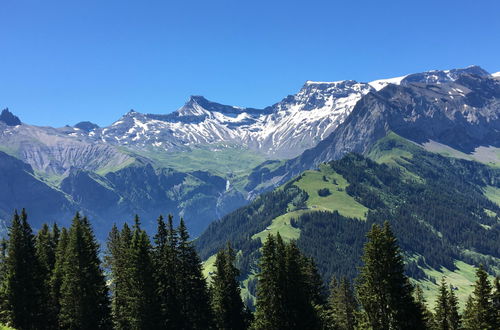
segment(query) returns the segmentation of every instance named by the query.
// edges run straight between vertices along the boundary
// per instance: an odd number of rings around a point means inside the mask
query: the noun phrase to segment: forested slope
[[[494,202],[500,183],[500,170],[482,164],[465,160],[450,158],[428,152],[414,144],[392,133],[372,146],[367,158],[356,154],[349,154],[340,160],[324,164],[316,171],[308,171],[274,191],[260,197],[253,203],[230,214],[209,226],[207,230],[196,242],[202,258],[207,259],[228,241],[232,241],[236,249],[241,251],[239,258],[243,283],[249,293],[255,292],[252,278],[262,239],[270,232],[284,233],[284,239],[296,239],[299,246],[307,255],[315,258],[325,282],[333,275],[351,278],[356,276],[366,232],[375,223],[390,221],[408,264],[407,271],[410,276],[428,287],[433,286],[439,275],[453,273],[460,290],[465,290],[469,282],[467,273],[469,265],[484,264],[491,274],[498,273],[500,269],[500,206]]]

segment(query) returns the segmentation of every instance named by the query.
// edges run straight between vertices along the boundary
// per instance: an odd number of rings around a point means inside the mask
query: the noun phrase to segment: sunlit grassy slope
[[[153,150],[144,153],[143,155],[155,160],[161,166],[175,169],[184,172],[196,171],[201,170],[225,177],[229,175],[232,176],[238,176],[248,173],[254,168],[266,160],[263,156],[247,149],[236,147],[229,147],[225,146],[220,148],[199,146],[188,151],[170,152],[159,153]]]
[[[428,279],[413,281],[422,288],[425,297],[430,308],[433,309],[437,298],[439,285],[442,277],[444,277],[447,283],[453,286],[454,292],[458,298],[460,306],[463,309],[468,297],[473,292],[473,283],[476,281],[475,274],[476,269],[471,265],[461,261],[456,261],[455,266],[456,264],[457,269],[453,271],[443,268],[438,270],[434,269],[429,269],[423,268],[423,271],[429,276],[435,279],[436,283],[431,282]],[[493,281],[493,277],[490,275],[490,281]]]
[[[354,198],[346,193],[345,189],[348,185],[346,179],[336,172],[327,164],[322,164],[319,169],[306,171],[292,183],[306,192],[308,196],[304,209],[297,209],[290,205],[287,212],[275,218],[265,230],[253,235],[251,239],[258,239],[263,242],[270,233],[275,234],[279,232],[285,241],[300,239],[300,229],[293,226],[291,220],[298,218],[303,214],[315,211],[337,211],[343,216],[353,218],[366,219],[368,208],[361,204]],[[419,155],[426,152],[421,146],[407,140],[393,133],[391,133],[371,148],[368,157],[377,162],[400,168],[404,177],[412,182],[425,183],[425,179],[410,171],[406,166]],[[422,287],[425,296],[430,306],[433,307],[438,290],[439,281],[444,276],[449,284],[453,286],[461,304],[465,303],[466,299],[472,292],[472,286],[475,280],[475,267],[458,259],[455,263],[456,267],[454,271],[444,268],[439,269],[421,268],[428,278],[419,280],[414,282]],[[492,201],[500,205],[500,188],[488,186],[483,189],[484,195]],[[255,273],[251,272],[242,282],[242,296],[246,298],[255,298],[249,294],[248,286],[249,282],[255,281]],[[205,264],[206,271],[212,270],[214,258],[210,257]],[[318,190],[327,188],[331,193],[323,197],[318,194]],[[493,211],[485,210],[488,215],[494,216]]]

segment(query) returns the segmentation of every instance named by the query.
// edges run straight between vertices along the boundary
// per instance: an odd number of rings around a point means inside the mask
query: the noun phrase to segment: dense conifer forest
[[[254,312],[246,306],[241,296],[235,251],[229,243],[217,252],[213,277],[208,281],[202,274],[202,265],[183,220],[175,229],[171,215],[165,220],[161,215],[157,221],[157,231],[152,239],[142,228],[139,217],[135,217],[133,226],[113,227],[109,235],[106,248],[102,251],[94,236],[91,224],[87,218],[76,214],[69,229],[45,225],[35,234],[29,224],[26,210],[14,214],[7,239],[0,242],[0,323],[18,329],[290,329],[498,329],[500,325],[500,282],[498,276],[492,284],[483,266],[477,267],[473,293],[469,298],[463,311],[458,308],[459,303],[453,289],[442,279],[434,310],[430,310],[418,286],[412,285],[406,273],[402,253],[389,223],[374,224],[368,229],[360,260],[359,275],[352,281],[347,277],[332,276],[330,287],[326,288],[314,259],[306,256],[295,241],[285,242],[280,235],[269,234],[262,247],[257,278],[257,297]]]
[[[336,185],[335,179],[330,178],[332,173],[345,179],[347,183],[345,193],[367,209],[364,218],[358,218],[316,208],[306,208],[307,192],[299,188],[300,182],[308,174],[303,174],[283,186],[213,223],[208,228],[195,242],[202,258],[206,260],[225,244],[224,237],[230,237],[235,249],[242,252],[238,262],[243,278],[253,273],[261,255],[262,242],[254,237],[259,232],[269,229],[276,217],[285,214],[294,214],[290,222],[292,229],[300,231],[296,244],[304,254],[314,259],[325,282],[333,276],[344,277],[352,281],[358,276],[366,233],[375,224],[381,225],[388,220],[397,238],[407,265],[404,272],[413,279],[430,281],[438,285],[440,278],[427,275],[422,269],[447,269],[454,272],[457,260],[476,266],[482,264],[487,272],[494,276],[499,275],[500,239],[500,207],[485,196],[484,191],[488,186],[500,188],[500,170],[475,162],[450,158],[428,152],[400,139],[386,138],[376,144],[370,154],[374,159],[395,155],[388,165],[357,154],[348,154],[342,159],[325,164],[320,173],[323,181]],[[327,192],[317,189],[313,191],[322,198],[328,198]],[[256,292],[253,285],[248,288],[253,296]],[[343,193],[335,190],[329,190],[331,195]]]

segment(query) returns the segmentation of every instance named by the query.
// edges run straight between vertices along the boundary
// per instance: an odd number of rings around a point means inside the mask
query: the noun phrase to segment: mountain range
[[[154,226],[154,217],[169,212],[185,218],[194,235],[198,235],[213,221],[248,203],[261,193],[283,184],[306,170],[318,168],[321,163],[338,159],[350,152],[364,154],[380,139],[392,132],[431,151],[497,166],[500,162],[500,75],[488,73],[477,65],[463,69],[432,71],[365,83],[350,80],[334,82],[306,82],[299,92],[263,109],[244,108],[211,102],[201,96],[192,96],[179,110],[166,114],[144,114],[131,110],[108,127],[99,127],[89,121],[59,128],[34,126],[24,123],[7,109],[0,114],[0,192],[0,219],[8,220],[14,208],[27,207],[35,225],[44,221],[68,221],[77,210],[91,217],[98,229],[109,229],[112,223],[130,220],[135,212],[143,216],[146,228]]]

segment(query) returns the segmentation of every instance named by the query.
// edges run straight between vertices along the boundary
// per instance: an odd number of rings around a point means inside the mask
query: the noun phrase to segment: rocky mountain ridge
[[[171,212],[197,224],[191,226],[197,234],[209,223],[240,206],[258,195],[323,162],[338,159],[347,152],[364,153],[376,141],[391,131],[416,143],[434,142],[468,154],[480,147],[499,147],[500,80],[477,66],[464,69],[433,71],[364,83],[349,80],[336,82],[306,82],[300,91],[265,109],[244,108],[219,104],[195,95],[181,108],[170,114],[143,114],[132,110],[110,126],[101,128],[90,122],[59,128],[33,126],[22,122],[10,112],[3,114],[0,123],[0,151],[30,166],[29,177],[55,191],[66,200],[65,210],[81,210],[102,222],[121,220],[129,214],[138,213],[151,218],[160,213]],[[14,200],[5,196],[0,202],[5,212],[14,205],[33,206],[21,198]],[[213,162],[212,167],[229,168],[216,173],[207,167],[207,156]],[[249,173],[249,169],[267,158],[265,162]],[[201,147],[203,158],[196,153]],[[228,161],[232,161],[232,167],[225,166]],[[171,166],[173,158],[176,168]]]

